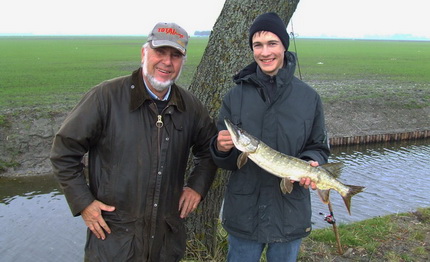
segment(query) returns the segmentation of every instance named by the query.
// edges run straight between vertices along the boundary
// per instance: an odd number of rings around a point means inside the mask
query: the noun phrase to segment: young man
[[[186,58],[188,33],[175,23],[158,23],[151,32],[141,52],[142,66],[130,75],[106,81],[92,88],[67,117],[55,137],[51,153],[51,159],[55,174],[63,190],[72,212],[76,216],[81,215],[88,227],[85,261],[180,261],[185,251],[186,232],[183,219],[195,210],[208,191],[214,178],[216,169],[209,151],[210,140],[218,131],[203,104],[193,95],[175,84]],[[185,184],[184,177],[190,150],[194,157],[194,168]],[[88,186],[81,158],[88,152]]]
[[[265,13],[256,18],[249,31],[249,41],[255,62],[247,66],[235,76],[235,85],[224,97],[218,120],[218,134],[211,145],[211,152],[215,162],[219,167],[233,171],[227,186],[222,213],[222,223],[229,235],[228,262],[243,261],[251,262],[260,260],[263,249],[267,246],[267,258],[268,262],[281,261],[296,261],[302,239],[311,232],[311,208],[309,186],[315,189],[315,184],[307,178],[295,184],[291,194],[282,194],[280,187],[280,178],[268,173],[249,160],[240,170],[235,162],[241,152],[236,149],[224,124],[226,118],[280,152],[309,161],[312,166],[326,163],[329,155],[329,148],[327,142],[323,108],[319,95],[309,86],[294,76],[296,56],[288,50],[290,40],[284,23],[276,13]]]

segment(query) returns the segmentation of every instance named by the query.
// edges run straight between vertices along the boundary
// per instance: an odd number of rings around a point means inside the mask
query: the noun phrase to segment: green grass
[[[298,54],[302,71],[309,75],[313,75],[323,79],[335,80],[336,79],[389,79],[397,81],[408,82],[426,83],[430,82],[430,46],[430,42],[398,41],[345,40],[339,39],[333,40],[313,39],[300,39],[296,41]],[[294,50],[293,43],[289,49]]]
[[[420,208],[414,212],[389,215],[381,217],[377,217],[345,225],[338,225],[338,229],[343,252],[347,254],[347,250],[352,250],[349,255],[342,255],[338,254],[337,244],[334,232],[331,226],[326,228],[313,230],[309,237],[305,238],[302,243],[298,261],[426,261],[430,254],[430,250],[428,247],[428,235],[430,232],[430,208]],[[186,262],[203,261],[225,261],[227,250],[227,234],[220,224],[219,234],[217,236],[217,247],[212,257],[204,246],[193,238],[188,240],[188,252],[182,261]],[[266,262],[264,251],[260,262]]]
[[[10,127],[10,122],[8,118],[4,115],[0,115],[0,127]]]
[[[59,103],[68,103],[73,104],[91,87],[105,80],[119,76],[129,74],[140,66],[141,46],[146,41],[146,37],[0,37],[0,77],[0,109],[27,106],[41,106]],[[188,59],[184,69],[181,81],[191,81],[192,74],[200,61],[203,50],[207,43],[207,38],[196,38],[190,41]]]
[[[6,162],[2,160],[0,160],[0,172],[6,171],[7,169],[13,167],[17,167],[21,165],[18,162],[14,161]]]
[[[104,80],[127,74],[139,67],[141,46],[145,41],[145,37],[96,37],[0,37],[0,110],[12,108],[59,105],[73,106],[88,89]],[[300,62],[300,68],[305,80],[355,81],[360,80],[390,81],[396,84],[391,89],[373,85],[361,86],[366,96],[384,97],[387,92],[401,98],[411,93],[417,88],[423,100],[429,100],[430,64],[430,42],[374,41],[297,39],[296,43]],[[200,61],[208,41],[205,37],[194,37],[190,39],[188,58],[178,84],[186,87],[191,83],[192,77]],[[322,95],[336,99],[349,93],[356,86],[352,85],[343,90],[336,90],[336,96],[332,96],[332,89],[326,88],[327,93],[321,90]],[[358,99],[364,95],[360,93],[353,97]],[[409,86],[405,89],[398,89],[403,84]],[[289,48],[294,51],[294,44]]]
[[[342,245],[349,246],[347,247],[355,246],[355,247],[359,246],[365,249],[369,252],[373,252],[377,247],[378,243],[382,241],[384,237],[390,234],[396,230],[395,224],[390,223],[390,216],[385,217],[379,217],[358,222],[351,225],[341,225],[338,227]],[[323,229],[313,231],[309,238],[314,241],[329,243],[335,246],[336,242],[336,239],[331,226]]]

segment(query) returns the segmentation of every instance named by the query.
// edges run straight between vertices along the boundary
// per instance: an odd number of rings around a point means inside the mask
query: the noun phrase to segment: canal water
[[[365,191],[352,197],[351,206],[351,215],[349,215],[340,195],[334,191],[329,194],[335,219],[337,224],[345,224],[374,217],[413,211],[421,207],[430,207],[430,192],[428,187],[430,183],[430,171],[428,164],[430,157],[430,139],[421,139],[423,140],[408,141],[336,147],[332,148],[331,162],[340,162],[344,163],[343,171],[339,180],[347,184],[365,186]],[[315,191],[312,195],[313,218],[314,228],[332,226],[324,221],[324,216],[329,214],[328,205],[323,205]]]
[[[345,183],[355,185],[365,186],[367,190],[354,196],[351,205],[351,216],[347,211],[339,194],[334,191],[330,195],[337,224],[346,224],[374,217],[413,211],[421,207],[430,207],[430,194],[428,188],[430,184],[430,172],[428,166],[428,162],[430,154],[430,138],[421,140],[400,142],[385,144],[376,144],[355,146],[335,147],[329,161],[334,162],[339,161],[344,163],[344,168],[340,180]],[[15,262],[26,261],[39,262],[61,261],[66,262],[83,261],[83,251],[85,243],[86,228],[81,218],[72,216],[63,195],[51,176],[41,177],[11,178],[0,177],[0,260],[6,262]],[[314,228],[321,228],[331,226],[323,219],[329,212],[327,205],[322,204],[316,193],[312,191],[313,218]]]

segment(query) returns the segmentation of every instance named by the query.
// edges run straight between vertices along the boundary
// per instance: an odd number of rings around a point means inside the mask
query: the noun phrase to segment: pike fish
[[[311,166],[307,161],[287,155],[273,149],[260,140],[251,135],[242,129],[232,124],[230,120],[226,119],[224,121],[231,136],[235,147],[242,152],[237,161],[238,169],[246,164],[247,158],[251,159],[255,163],[261,168],[274,175],[282,178],[280,185],[281,191],[285,194],[290,193],[293,189],[293,185],[291,181],[299,181],[303,178],[309,178],[317,185],[317,192],[323,203],[329,204],[329,194],[332,189],[338,192],[342,197],[349,215],[350,213],[351,197],[358,193],[363,191],[365,187],[361,186],[350,185],[344,184],[337,179],[341,173],[342,163],[338,162],[334,163],[329,163],[315,167]]]

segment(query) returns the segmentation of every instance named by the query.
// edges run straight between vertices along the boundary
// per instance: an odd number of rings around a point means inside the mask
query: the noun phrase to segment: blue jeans
[[[266,254],[267,262],[296,262],[302,239],[298,239],[290,242],[270,243],[261,243],[228,235],[228,243],[229,241],[228,249],[227,262],[256,262],[260,261],[261,255],[266,245],[267,245],[267,249]]]

